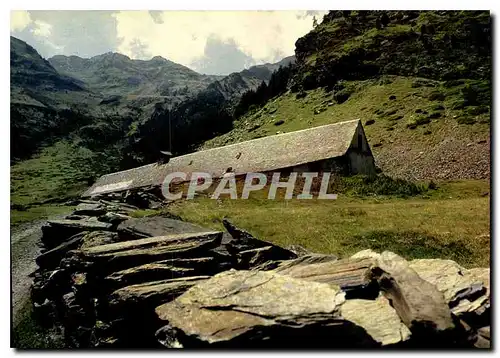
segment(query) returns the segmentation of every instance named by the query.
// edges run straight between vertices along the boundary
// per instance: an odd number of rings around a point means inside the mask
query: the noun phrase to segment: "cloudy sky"
[[[199,72],[210,74],[228,74],[259,63],[276,62],[285,57],[293,54],[296,40],[311,30],[314,15],[320,23],[326,11],[12,11],[11,16],[11,35],[25,41],[32,46],[45,58],[58,54],[90,57],[111,51],[121,53],[135,59],[148,59],[158,55],[191,68]]]

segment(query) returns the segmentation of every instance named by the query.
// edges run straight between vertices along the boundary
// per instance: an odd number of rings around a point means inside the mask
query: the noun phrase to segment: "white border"
[[[0,297],[3,316],[1,328],[1,334],[3,353],[10,356],[16,353],[10,348],[10,279],[10,271],[7,267],[10,260],[10,247],[8,237],[10,237],[10,228],[6,219],[10,216],[10,193],[8,189],[10,185],[9,160],[9,154],[10,143],[8,135],[10,128],[7,118],[9,111],[10,92],[8,75],[10,63],[8,54],[10,43],[9,39],[6,35],[10,25],[10,9],[32,9],[105,10],[116,9],[141,10],[145,9],[170,10],[208,9],[213,10],[279,10],[314,9],[318,10],[333,9],[345,10],[370,9],[376,6],[380,9],[395,9],[408,10],[412,9],[483,10],[490,9],[495,17],[499,2],[481,0],[469,1],[462,0],[446,1],[425,0],[415,1],[388,0],[368,1],[326,1],[312,0],[304,1],[290,0],[283,2],[264,0],[253,0],[240,3],[233,1],[214,0],[208,1],[196,0],[185,0],[181,2],[169,2],[145,0],[140,1],[120,0],[107,1],[89,0],[82,2],[73,2],[50,0],[41,1],[28,0],[18,0],[9,7],[2,1],[2,7],[7,7],[2,13],[1,24],[5,29],[5,35],[1,37],[3,53],[0,57],[5,81],[2,87],[3,117],[1,121],[3,139],[0,143],[1,147],[3,176],[1,188],[2,202],[2,237],[4,248],[2,252],[2,262],[4,266],[0,283],[3,293]],[[414,353],[415,355],[449,357],[459,354],[470,355],[472,351],[462,352],[426,352]],[[93,353],[86,351],[82,356],[103,357],[113,354],[126,354],[133,353],[123,351],[106,353],[100,352]],[[498,44],[498,23],[494,25],[494,49]],[[498,344],[498,327],[495,315],[494,343]],[[328,355],[343,356],[348,354],[340,352],[324,352],[320,354]],[[499,138],[500,127],[497,123],[494,127],[494,137]],[[498,91],[494,91],[494,107],[498,102],[499,96]],[[254,352],[261,357],[270,356],[272,353]],[[500,164],[499,157],[495,155],[494,164],[497,168]],[[498,257],[498,243],[494,248],[494,257]],[[176,353],[169,351],[154,353],[163,355]],[[498,67],[498,59],[494,56],[494,69]],[[498,217],[498,211],[494,210],[493,223]],[[495,283],[493,285],[494,297],[498,297]],[[494,73],[495,84],[498,79],[498,72]],[[132,355],[142,356],[143,352],[137,352]],[[304,352],[294,352],[300,354],[307,355],[312,353]],[[361,356],[361,352],[348,356]],[[192,352],[182,354],[189,355],[198,355]],[[278,353],[288,355],[293,352]],[[497,176],[493,173],[496,185]],[[494,278],[497,271],[494,266]],[[224,352],[212,352],[219,355]],[[492,148],[492,155],[497,152]],[[498,198],[494,190],[494,198]],[[32,356],[31,352],[24,356]],[[371,351],[365,354],[375,354]],[[496,240],[492,236],[492,243]],[[392,354],[401,354],[400,351]]]

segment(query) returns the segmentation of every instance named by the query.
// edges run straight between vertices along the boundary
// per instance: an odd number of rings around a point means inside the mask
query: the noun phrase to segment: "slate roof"
[[[348,121],[281,134],[269,136],[225,146],[191,153],[181,156],[171,158],[169,162],[162,165],[150,164],[124,171],[108,174],[99,178],[94,185],[85,192],[82,196],[89,196],[104,193],[161,184],[168,173],[177,172],[184,172],[188,174],[195,172],[201,172],[210,173],[214,178],[221,177],[230,167],[236,175],[251,172],[264,172],[297,166],[303,164],[341,156],[347,152],[360,121],[357,119]]]

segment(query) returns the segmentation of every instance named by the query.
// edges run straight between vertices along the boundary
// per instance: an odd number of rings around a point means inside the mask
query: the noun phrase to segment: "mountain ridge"
[[[110,52],[88,60],[75,56],[56,56],[46,61],[31,45],[11,36],[11,102],[10,106],[11,124],[11,162],[14,166],[11,184],[15,201],[25,203],[61,195],[58,186],[78,188],[102,174],[153,162],[158,159],[159,151],[169,147],[165,140],[168,136],[169,122],[173,123],[177,133],[186,133],[186,138],[175,135],[175,153],[190,150],[191,139],[204,140],[230,129],[232,107],[243,93],[270,79],[275,64],[264,64],[225,76],[211,76],[199,74],[188,68],[158,56],[148,60],[132,60],[124,55]],[[32,187],[35,182],[40,183],[40,189]],[[197,132],[196,127],[203,129],[206,133]],[[50,187],[51,182],[61,184]]]

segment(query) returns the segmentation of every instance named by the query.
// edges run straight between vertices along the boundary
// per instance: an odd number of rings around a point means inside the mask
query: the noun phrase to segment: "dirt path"
[[[47,220],[38,220],[32,222],[20,225],[11,229],[11,298],[13,321],[15,321],[19,311],[24,305],[29,296],[29,291],[32,279],[29,275],[34,272],[37,266],[34,259],[39,255],[40,251],[39,244],[42,234],[41,227]],[[54,218],[64,217],[60,215]]]

